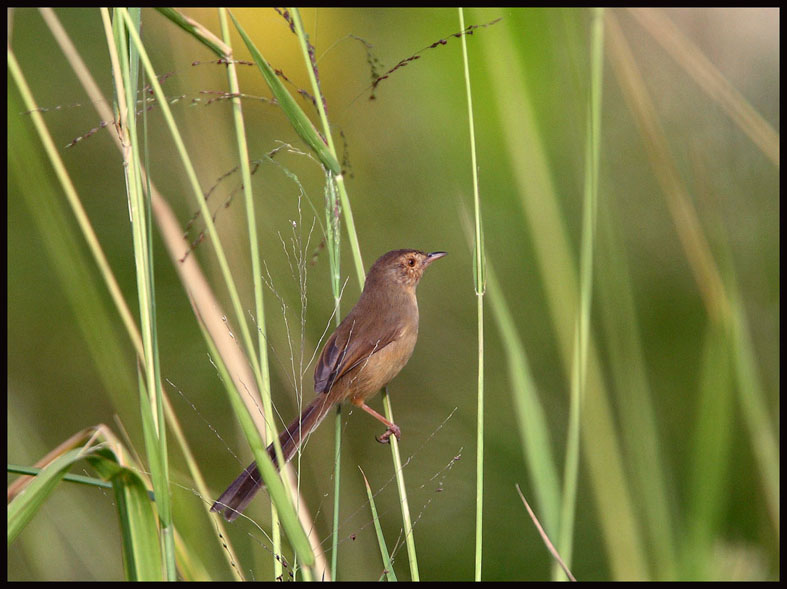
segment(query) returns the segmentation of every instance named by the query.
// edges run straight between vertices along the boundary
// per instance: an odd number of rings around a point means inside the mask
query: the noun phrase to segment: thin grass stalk
[[[121,53],[121,74],[126,94],[127,119],[120,118],[120,126],[127,134],[125,135],[129,158],[125,167],[127,178],[127,189],[131,188],[130,201],[130,211],[136,211],[136,219],[132,212],[133,240],[137,270],[138,291],[140,295],[140,319],[145,357],[145,368],[139,367],[144,379],[141,397],[146,447],[161,525],[160,529],[165,573],[167,580],[176,580],[177,576],[174,536],[174,524],[171,503],[166,428],[160,384],[160,371],[155,304],[155,278],[153,261],[149,198],[143,188],[141,154],[145,148],[139,137],[136,120],[135,107],[140,74],[138,53],[134,45],[126,45],[128,38],[125,31],[132,28],[138,32],[141,27],[141,9],[135,8],[128,12],[134,22],[123,27],[123,21],[116,17],[113,21],[116,42],[119,38],[123,43]],[[116,94],[122,94],[119,87]]]
[[[731,300],[735,293],[727,292],[691,198],[676,166],[655,109],[619,24],[612,13],[608,11],[607,18],[610,32],[612,63],[630,109],[636,117],[654,174],[664,195],[678,235],[708,313],[712,320],[720,314],[731,323],[731,332],[735,341],[736,365],[736,376],[743,413],[766,494],[766,499],[772,521],[776,524],[779,520],[778,488],[778,440],[771,423],[753,359],[753,352],[745,324],[745,318],[740,310]]]
[[[315,558],[307,536],[300,522],[290,499],[290,493],[268,455],[249,412],[245,408],[240,394],[236,391],[232,391],[228,396],[234,412],[237,416],[244,434],[250,445],[262,477],[266,484],[271,501],[277,505],[284,529],[287,534],[294,552],[309,566],[314,563]],[[205,337],[206,343],[211,354],[215,359],[215,365],[221,378],[227,383],[232,382],[223,359],[218,353],[213,338]],[[194,311],[197,317],[199,326],[205,336],[206,327],[198,310],[195,306]]]
[[[79,198],[57,150],[40,114],[36,109],[36,104],[28,85],[13,51],[9,47],[7,53],[7,60],[10,77],[15,84],[26,108],[30,112],[36,131],[63,190],[77,217],[94,254],[97,258],[106,262],[98,240],[91,241],[95,236],[89,221],[84,213]],[[19,478],[15,484],[9,486],[9,500],[14,496],[13,489],[30,483],[23,478]],[[109,283],[116,283],[108,265],[102,268]],[[49,454],[50,457],[62,451],[63,445]],[[132,333],[136,333],[136,326],[132,323],[130,327]],[[54,220],[62,227],[62,218]],[[11,529],[9,524],[9,534]],[[137,333],[137,342],[139,337]]]
[[[528,513],[545,545],[565,574],[569,581],[575,582],[576,579],[571,572],[552,543],[543,527],[530,506],[517,483],[515,487]]]
[[[336,192],[336,184],[330,180],[330,176],[326,174],[325,193],[326,236],[331,278],[331,287],[334,299],[334,321],[337,328],[341,321],[340,305],[341,299],[340,253],[341,219],[339,204]],[[332,580],[337,580],[340,509],[342,425],[342,406],[339,402],[336,406],[334,425],[334,482],[333,515],[331,535],[331,576]]]
[[[140,361],[144,363],[141,336],[105,257],[88,218],[49,135],[43,127],[45,134],[41,136],[43,143],[62,185],[65,194],[93,256]],[[40,8],[41,15],[89,96],[100,117],[104,120],[112,120],[112,114],[99,89],[53,10],[49,8]],[[172,252],[175,247],[173,240],[188,251],[188,246],[164,202],[148,178],[153,203],[165,243],[170,249],[170,253],[175,258],[180,257]],[[170,402],[162,389],[166,417],[186,458],[189,469],[201,496],[210,496],[209,491],[194,459]],[[223,529],[223,523],[219,517],[217,524],[220,528],[224,550],[220,551],[226,558],[231,572],[238,580],[242,580],[238,567],[232,565],[238,560],[228,536]],[[34,121],[43,122],[33,102],[28,108]],[[106,31],[111,31],[111,23],[107,12],[101,12]],[[122,146],[116,133],[109,134],[120,151]],[[175,268],[182,271],[184,264],[176,264]],[[216,308],[213,300],[207,307]],[[185,266],[192,266],[191,260],[187,260]],[[222,323],[222,333],[227,330]],[[119,72],[119,66],[112,69]],[[245,362],[239,367],[248,366]],[[237,350],[233,345],[231,352]]]
[[[12,491],[12,486],[21,484],[25,476],[33,477],[37,475],[41,472],[43,467],[28,466],[13,464],[7,464],[7,474],[18,474],[23,476],[16,479],[8,488],[7,494],[10,499],[19,494]],[[97,489],[111,490],[113,485],[109,482],[96,477],[81,475],[69,474],[65,474],[62,479],[65,482],[83,485]]]
[[[189,445],[184,432],[167,395],[163,395],[167,422],[174,439],[182,453],[189,473],[200,497],[211,497],[211,492],[202,474],[200,466]],[[244,580],[238,566],[232,564],[240,561],[224,527],[223,518],[217,515],[214,521],[218,523],[217,529],[221,544],[221,552],[226,555],[227,562],[231,573],[236,580],[240,581]],[[205,502],[206,511],[210,508],[211,502]],[[178,559],[179,566],[183,567],[182,558]]]
[[[475,541],[475,581],[481,581],[482,575],[483,509],[484,473],[484,411],[485,407],[484,390],[484,307],[483,302],[486,285],[485,280],[485,264],[478,180],[478,170],[472,96],[466,35],[461,35],[462,54],[468,112],[469,137],[474,201],[474,257],[473,261],[474,277],[474,287],[477,303],[478,363],[477,398],[477,438],[476,461],[476,508]],[[458,11],[460,30],[464,31],[465,25],[463,9],[459,7]]]
[[[150,168],[148,134],[148,110],[143,108],[142,113],[143,136],[142,143],[145,162],[144,167],[137,155],[140,184],[145,184],[141,194],[144,198],[145,214],[145,234],[146,240],[150,290],[150,315],[153,356],[153,371],[149,378],[152,389],[155,393],[157,422],[161,424],[158,450],[163,459],[166,490],[170,491],[169,478],[169,458],[166,413],[167,400],[160,385],[162,381],[158,339],[156,301],[155,274],[153,262],[153,232],[150,177],[142,173],[143,169]],[[172,497],[171,492],[166,495],[169,524],[162,527],[161,531],[164,536],[164,560],[169,581],[176,581],[178,572],[176,565],[178,553],[177,536],[172,509]],[[141,81],[144,86],[144,71]]]
[[[348,226],[348,232],[356,264],[356,270],[360,269],[358,276],[361,287],[363,287],[363,268],[360,256],[360,250],[352,216],[352,212],[341,177],[326,172],[326,237],[331,279],[331,286],[334,299],[334,320],[337,327],[341,320],[340,309],[340,218],[335,196],[337,187],[341,184],[343,195],[342,209]],[[336,409],[334,421],[334,491],[331,538],[332,553],[331,558],[331,577],[336,581],[338,572],[338,549],[339,543],[338,530],[340,514],[342,414],[340,403]],[[290,8],[297,36],[317,107],[327,145],[331,154],[336,158],[336,152],[326,111],[324,99],[318,83],[308,48],[308,40],[297,8]]]
[[[188,155],[185,145],[175,122],[165,94],[162,90],[148,56],[136,31],[130,29],[131,37],[138,49],[140,57],[150,79],[150,83],[181,159],[195,200],[198,204],[214,249],[221,273],[230,296],[234,312],[238,318],[239,328],[257,383],[260,381],[260,369],[258,360],[254,350],[247,323],[244,319],[244,313],[223,247],[219,239],[217,231],[210,212],[205,201],[195,170]],[[128,20],[127,13],[124,9],[120,9],[120,13]]]
[[[120,68],[120,75],[115,77],[116,82],[120,79],[121,85],[116,87],[116,95],[122,99],[119,105],[119,123],[124,136],[124,165],[132,226],[132,236],[134,245],[143,347],[146,369],[140,368],[140,405],[146,447],[161,525],[161,538],[163,554],[164,576],[173,581],[176,577],[175,555],[166,438],[166,429],[163,413],[163,402],[159,393],[158,354],[156,338],[153,267],[147,205],[142,187],[140,156],[140,141],[137,133],[134,109],[138,76],[138,51],[127,43],[127,32],[135,31],[140,24],[140,11],[135,9],[132,16],[126,11],[121,19],[117,14],[113,22],[113,37],[107,40],[111,51],[116,51]]]
[[[325,107],[324,97],[317,81],[314,69],[309,53],[307,36],[303,27],[298,8],[289,8],[295,27],[295,31],[299,41],[315,99],[323,130],[323,136],[330,152],[335,159],[337,155]],[[352,211],[342,175],[332,175],[340,196],[340,201],[350,243],[350,247],[355,264],[356,273],[361,290],[365,281],[365,272]]]
[[[212,310],[218,308],[215,299],[206,302],[207,286],[202,275],[191,257],[181,264],[176,261],[190,248],[184,240],[171,212],[148,178],[157,220],[175,265],[190,292],[197,295],[200,307]],[[76,217],[106,282],[136,350],[141,363],[145,365],[141,338],[110,269],[72,185],[65,175],[64,189]],[[98,88],[52,9],[41,9],[42,16],[86,90],[103,121],[113,118]],[[232,564],[237,560],[226,532],[221,532],[225,549],[221,551],[227,559],[232,573],[240,580],[238,568]],[[233,355],[241,354],[233,341],[229,347],[223,345],[223,350],[232,357],[235,372],[244,373],[248,366],[246,360],[239,365]],[[188,461],[198,489],[202,496],[210,496],[209,492],[193,460]],[[162,389],[167,419],[176,432],[181,431],[176,417]],[[216,328],[217,319],[209,328],[213,338],[227,339],[226,326],[223,322]],[[53,145],[50,157],[56,170],[63,166]],[[188,458],[191,454],[182,434],[179,438],[184,453]],[[112,29],[108,14],[103,12],[106,31]],[[109,134],[120,150],[122,146],[116,134]],[[115,52],[113,72],[119,73],[120,68],[117,64],[117,55]],[[250,383],[254,380],[241,375],[242,382]],[[33,120],[41,115],[37,112],[32,112]],[[219,520],[216,524],[223,529],[223,523]]]
[[[117,281],[90,221],[56,147],[32,96],[13,51],[9,48],[7,52],[7,61],[10,73],[21,94],[48,158],[60,183],[67,201],[119,314],[126,331],[138,352],[141,351],[141,340],[133,316],[124,299]]]
[[[384,574],[387,581],[392,582],[398,581],[396,577],[382,530],[377,511],[373,493],[363,470],[359,468],[363,478],[372,517],[384,567]]]
[[[410,510],[403,473],[403,468],[396,435],[389,438],[395,475],[402,513],[402,520],[409,565],[411,576],[411,581],[419,581],[420,577],[413,531],[410,514]],[[386,386],[382,391],[382,399],[385,415],[388,420],[395,423],[392,409],[392,405]]]
[[[500,35],[489,36],[489,42],[478,46],[487,53],[484,63],[490,76],[493,96],[501,118],[507,122],[501,136],[505,144],[513,179],[525,222],[533,238],[535,258],[545,291],[548,312],[554,327],[557,345],[566,375],[570,374],[573,345],[574,320],[578,306],[578,281],[565,222],[562,217],[549,163],[531,97],[535,91],[528,87],[525,63],[515,41],[521,33],[512,26],[505,26]],[[610,405],[609,395],[595,346],[591,340],[589,349],[588,382],[582,445],[596,510],[613,578],[638,579],[648,578],[642,535],[622,462],[622,452]]]
[[[302,23],[299,12],[297,8],[289,8],[291,13],[314,94],[323,128],[323,132],[330,152],[336,158],[336,152],[327,115],[324,106],[324,98],[318,84],[308,48],[308,41]],[[404,531],[412,580],[419,580],[419,575],[412,526],[409,515],[409,506],[402,471],[402,467],[397,440],[391,439],[391,448],[395,471],[402,509]],[[359,284],[362,290],[365,280],[365,274],[350,204],[346,191],[342,175],[337,175],[333,177],[339,192]],[[392,409],[386,387],[381,394],[387,419],[393,421]]]
[[[249,162],[248,144],[245,132],[245,127],[236,66],[233,59],[229,59],[226,68],[230,93],[232,97],[232,110],[244,195],[252,274],[252,280],[255,305],[255,319],[260,371],[260,391],[265,422],[264,443],[273,442],[279,464],[284,464],[282,452],[273,415],[268,357],[266,327],[263,295],[262,276],[254,199]],[[280,522],[276,506],[271,502],[271,520],[273,579],[283,578],[283,567],[281,559],[276,557],[282,553]],[[226,8],[219,8],[219,17],[222,39],[232,55],[232,48],[226,12]]]
[[[73,205],[72,209],[79,222],[83,236],[89,245],[95,245],[97,249],[93,250],[94,260],[98,266],[111,293],[113,292],[112,286],[117,284],[114,275],[109,267],[102,268],[103,253],[97,240],[92,240],[95,236],[68,175],[60,176],[61,172],[65,172],[62,162],[49,134],[44,126],[40,138],[47,153],[51,147],[50,159],[67,200]],[[83,262],[84,272],[78,273],[73,287],[69,285],[69,281],[62,271],[64,264],[56,264],[61,280],[66,286],[66,293],[75,308],[79,307],[74,297],[82,297],[86,295],[94,302],[88,304],[94,313],[103,307],[103,303],[92,285],[92,277],[88,271],[87,264]],[[203,496],[208,494],[207,488],[200,476],[193,458],[166,395],[160,390],[168,424],[172,428],[187,460],[198,490]],[[23,79],[17,78],[14,70],[15,58],[9,51],[9,69],[12,76],[19,86],[27,107],[33,116],[41,114],[35,112],[36,106]],[[134,347],[140,363],[144,366],[145,362],[141,338],[137,326],[132,323],[127,326],[128,336]],[[64,229],[63,219],[66,211],[59,211],[49,220],[50,228],[42,228],[42,233],[52,237]],[[103,380],[108,391],[117,386],[118,375],[117,369],[100,365]],[[78,244],[76,240],[67,240],[68,245],[55,245],[53,255],[59,252],[71,252],[69,261],[74,262],[74,253]],[[116,298],[113,294],[113,299],[121,316],[131,315],[121,295]],[[102,325],[110,325],[112,321],[108,315],[102,313],[98,322]],[[91,332],[85,332],[86,341],[93,347]],[[116,371],[109,378],[103,374],[107,369]],[[90,330],[94,331],[97,323],[91,320]],[[36,207],[36,214],[40,215],[43,207]],[[96,350],[96,358],[102,358],[100,350]],[[52,15],[45,10],[41,12],[46,14],[45,20]],[[77,288],[78,292],[69,293],[72,288]],[[108,341],[102,340],[102,344],[105,348]],[[57,21],[51,21],[47,23],[58,25]],[[45,245],[49,246],[51,240],[46,240]],[[179,554],[183,554],[184,550],[178,550]],[[179,556],[178,563],[183,564]],[[53,201],[47,205],[55,205]]]
[[[581,255],[580,260],[580,293],[575,336],[574,363],[572,370],[571,397],[563,489],[564,493],[561,518],[559,551],[567,566],[571,566],[573,547],[573,536],[579,468],[580,436],[582,409],[587,383],[590,312],[592,296],[593,270],[593,254],[595,247],[595,232],[598,195],[598,182],[600,149],[601,97],[603,78],[603,9],[597,7],[593,12],[591,28],[591,82],[586,143],[586,158]],[[565,573],[554,565],[552,578],[562,578]]]
[[[409,566],[411,575],[411,581],[420,581],[420,575],[415,547],[414,536],[409,504],[407,497],[405,482],[402,474],[401,459],[397,437],[392,435],[389,441],[391,445],[392,457],[396,475],[395,477],[401,505],[405,545],[407,549]],[[382,400],[386,416],[394,423],[391,400],[387,393],[387,389],[384,387]]]
[[[340,493],[341,489],[340,476],[341,465],[342,413],[341,404],[337,404],[334,422],[334,492],[332,508],[331,547],[331,579],[337,580],[338,566],[339,529],[340,515]]]
[[[283,460],[272,409],[264,301],[264,290],[262,282],[262,275],[254,198],[249,161],[248,144],[243,116],[242,102],[239,96],[240,90],[235,62],[230,58],[227,64],[228,83],[232,99],[232,111],[238,150],[239,163],[244,193],[244,201],[248,231],[255,307],[255,321],[257,328],[257,344],[261,377],[260,395],[262,400],[266,424],[265,442],[274,441],[278,459],[283,465]],[[222,38],[227,47],[232,51],[230,32],[225,8],[220,8],[219,13]]]
[[[259,365],[244,316],[239,297],[230,272],[226,256],[217,235],[216,229],[199,185],[194,168],[190,160],[166,99],[157,80],[150,61],[138,35],[133,29],[129,28],[131,38],[136,46],[143,64],[149,76],[152,88],[162,110],[164,117],[184,166],[188,178],[204,219],[214,246],[218,262],[237,316],[243,341],[252,365],[255,381],[259,387],[261,378]],[[255,453],[255,457],[274,501],[282,501],[278,508],[287,510],[283,523],[294,546],[308,564],[313,563],[314,557],[305,534],[293,512],[289,513],[291,507],[288,496],[279,482],[269,480],[278,477],[264,449],[259,448],[259,444],[250,440]],[[119,9],[120,13],[126,21],[130,20],[127,11]],[[259,432],[255,437],[247,426],[244,431],[259,441]],[[248,414],[238,418],[250,417]]]

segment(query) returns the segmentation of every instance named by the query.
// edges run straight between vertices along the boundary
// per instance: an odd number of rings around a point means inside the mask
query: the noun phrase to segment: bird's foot
[[[398,441],[402,435],[400,429],[397,425],[393,424],[380,436],[376,436],[376,440],[380,443],[385,444],[389,443],[389,438],[393,433]]]

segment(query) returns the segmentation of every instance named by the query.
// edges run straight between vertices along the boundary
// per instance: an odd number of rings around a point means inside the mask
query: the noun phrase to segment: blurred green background
[[[748,118],[741,124],[690,74],[693,52],[667,52],[668,29],[648,28],[642,12],[612,11],[606,15],[622,31],[659,121],[671,163],[659,162],[625,91],[624,74],[613,64],[611,31],[606,37],[592,336],[602,390],[586,397],[572,570],[579,580],[635,578],[770,579],[779,578],[778,488],[766,450],[779,431],[779,154]],[[449,251],[419,286],[420,338],[411,362],[389,388],[401,438],[422,580],[460,580],[473,578],[477,341],[471,246],[472,184],[467,107],[455,9],[303,9],[303,20],[316,53],[334,137],[347,157],[346,178],[365,267],[391,248]],[[527,356],[562,474],[569,399],[571,346],[581,230],[589,72],[589,11],[576,9],[474,9],[464,12],[467,25],[503,20],[468,36],[486,253]],[[8,463],[30,465],[77,430],[103,422],[142,449],[133,351],[100,280],[13,83],[8,81]],[[324,250],[309,265],[302,338],[299,282],[292,270],[294,248],[311,257],[322,240],[324,174],[311,158],[283,153],[275,160],[298,177],[301,187],[276,165],[264,163],[253,177],[267,282],[266,307],[274,401],[284,422],[294,417],[300,348],[309,361],[330,319],[333,305]],[[106,128],[66,148],[101,123],[36,9],[9,10],[9,43],[35,96],[117,278],[136,313],[136,281],[122,162]],[[237,176],[223,177],[238,164],[229,103],[206,91],[226,91],[226,75],[214,56],[154,10],[143,10],[143,38],[166,92],[205,191],[215,187],[209,202],[247,309],[253,308],[243,204]],[[250,457],[177,275],[159,239],[154,241],[160,353],[167,390],[210,487],[218,495]],[[514,489],[535,496],[525,463],[510,369],[494,312],[487,301],[484,580],[549,579],[551,561]],[[122,579],[120,541],[111,493],[64,483],[8,551],[9,580]],[[777,9],[657,10],[718,72],[770,129],[779,129],[779,13]],[[345,411],[339,579],[377,579],[382,570],[359,467],[373,486],[389,548],[399,540],[401,522],[388,449],[372,442],[380,426],[358,411]],[[201,508],[213,498],[196,496],[180,455],[171,455],[176,525],[213,580],[231,578],[212,525]],[[294,92],[309,85],[295,36],[272,8],[233,11],[269,62],[293,83],[287,86],[310,116],[315,110]],[[150,173],[185,228],[196,210],[160,111],[149,111]],[[322,539],[331,534],[333,428],[323,425],[304,452],[302,491]],[[107,97],[112,97],[109,61],[100,15],[95,9],[58,9],[56,13]],[[283,141],[306,150],[276,106],[250,97],[243,101],[251,158],[260,158]],[[241,520],[230,529],[248,578],[269,579],[270,545],[257,527]],[[718,336],[713,287],[691,261],[696,251],[707,251],[731,306],[746,320],[737,334]],[[208,240],[193,251],[226,309],[230,309]],[[448,39],[380,82],[371,101],[369,51],[382,73],[440,39]],[[692,213],[675,206],[658,178],[672,165]],[[360,292],[343,234],[344,313]],[[250,96],[270,96],[256,68],[240,67],[241,89]],[[686,216],[697,219],[708,248],[695,250],[683,240]],[[660,530],[647,491],[661,487],[667,521]],[[216,10],[196,9],[184,12],[218,33]],[[259,497],[249,514],[269,527],[268,499]],[[632,532],[633,558],[622,558],[616,535]],[[598,414],[608,421],[610,439],[589,439],[595,428]],[[620,465],[622,477],[604,480],[605,460]],[[304,368],[302,394],[312,396],[312,368]],[[397,573],[407,579],[406,552],[398,547]],[[237,58],[249,57],[234,34]],[[188,235],[196,239],[203,226],[199,218]],[[642,414],[653,430],[636,426]]]

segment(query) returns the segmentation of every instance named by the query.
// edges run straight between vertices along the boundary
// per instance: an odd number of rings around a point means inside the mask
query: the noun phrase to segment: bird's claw
[[[390,427],[382,434],[380,436],[376,436],[376,440],[380,443],[385,444],[389,443],[389,438],[393,433],[398,441],[401,436],[401,432],[399,427],[394,424]]]

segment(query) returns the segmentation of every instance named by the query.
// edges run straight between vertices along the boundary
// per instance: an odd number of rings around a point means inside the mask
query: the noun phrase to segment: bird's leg
[[[382,434],[376,437],[376,440],[381,443],[389,443],[389,439],[392,433],[395,435],[397,440],[399,440],[401,436],[401,430],[396,424],[390,421],[363,402],[362,402],[356,405],[362,409],[387,426],[388,429]]]

